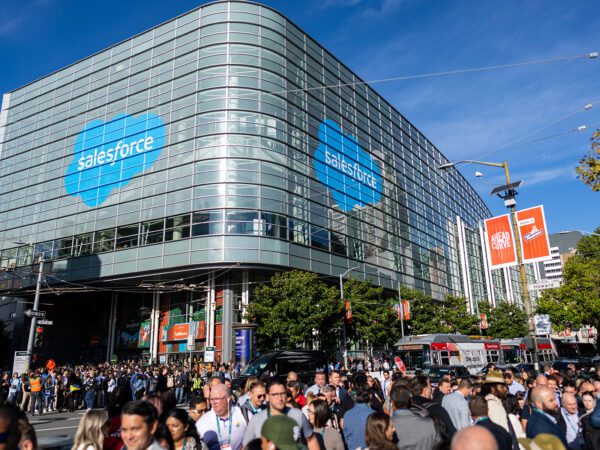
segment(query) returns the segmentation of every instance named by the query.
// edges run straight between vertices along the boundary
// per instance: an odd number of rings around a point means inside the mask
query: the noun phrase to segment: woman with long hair
[[[169,412],[166,419],[166,425],[170,433],[173,440],[175,450],[195,450],[200,448],[199,443],[199,437],[194,423],[190,419],[187,412],[182,409],[176,408]]]
[[[72,450],[102,450],[104,441],[105,434],[107,430],[108,414],[106,410],[99,410],[88,410],[81,419],[74,439]]]
[[[375,412],[368,416],[366,427],[365,440],[367,445],[370,450],[397,450],[397,445],[393,443],[394,430],[391,417],[384,413]]]
[[[308,410],[309,422],[314,426],[314,434],[316,435],[321,447],[327,450],[344,450],[344,444],[340,432],[331,426],[329,405],[326,400],[318,399],[314,399],[308,406]]]

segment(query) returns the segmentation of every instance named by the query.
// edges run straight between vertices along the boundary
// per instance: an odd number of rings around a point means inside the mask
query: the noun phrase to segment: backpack
[[[450,442],[450,437],[445,423],[440,418],[436,416],[432,416],[428,408],[431,406],[436,405],[436,403],[432,401],[426,401],[420,405],[413,402],[411,406],[411,412],[412,412],[420,416],[420,417],[429,418],[433,421],[435,428],[440,440],[446,442]]]

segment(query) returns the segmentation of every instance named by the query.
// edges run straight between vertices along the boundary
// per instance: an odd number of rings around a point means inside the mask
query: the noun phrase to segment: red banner
[[[488,258],[490,269],[494,269],[512,266],[517,264],[517,259],[515,242],[513,230],[511,223],[510,214],[499,216],[485,220],[486,240]]]
[[[550,250],[549,235],[546,224],[543,206],[542,205],[516,212],[523,260],[522,263],[529,263],[551,259]]]
[[[485,313],[481,313],[480,315],[481,325],[481,329],[488,329],[488,326],[487,317]]]
[[[410,312],[410,305],[408,301],[407,300],[403,300],[401,303],[402,305],[403,319],[406,320],[410,320],[411,315]]]

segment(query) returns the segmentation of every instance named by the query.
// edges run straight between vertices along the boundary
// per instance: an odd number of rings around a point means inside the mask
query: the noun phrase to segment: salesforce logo
[[[79,134],[73,149],[73,159],[66,172],[65,179],[65,188],[68,194],[81,197],[84,204],[91,207],[96,207],[105,201],[111,194],[113,190],[117,190],[126,185],[138,174],[142,173],[154,164],[165,144],[165,127],[159,115],[149,113],[135,117],[123,114],[117,116],[107,123],[97,120],[88,123]]]
[[[372,155],[363,150],[353,136],[343,134],[339,125],[331,119],[327,119],[320,124],[319,133],[320,144],[313,156],[313,165],[319,180],[329,188],[338,207],[345,212],[353,210],[355,206],[361,207],[378,202],[381,198],[381,186],[382,182],[380,170]]]

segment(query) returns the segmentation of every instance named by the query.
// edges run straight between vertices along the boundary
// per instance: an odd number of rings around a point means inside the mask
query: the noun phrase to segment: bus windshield
[[[402,360],[406,366],[408,370],[413,370],[422,369],[430,364],[428,352],[427,354],[425,350],[398,350],[398,355]]]
[[[521,362],[520,357],[520,351],[516,349],[504,349],[503,351],[504,359],[504,363],[507,364],[517,364]]]

